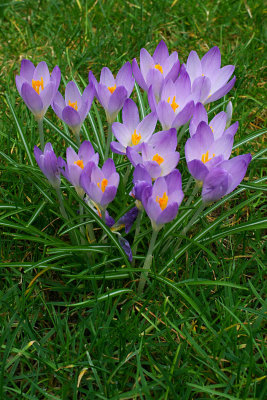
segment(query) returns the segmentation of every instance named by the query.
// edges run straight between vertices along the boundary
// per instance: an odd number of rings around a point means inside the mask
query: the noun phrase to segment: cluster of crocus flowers
[[[42,152],[36,145],[33,153],[40,168],[55,189],[59,190],[61,174],[71,183],[80,197],[90,206],[114,233],[120,235],[119,240],[129,258],[132,258],[129,242],[117,232],[124,226],[128,234],[137,217],[145,211],[151,221],[153,232],[151,243],[145,265],[148,269],[156,235],[163,226],[175,219],[184,196],[182,188],[182,178],[177,166],[180,159],[180,152],[184,152],[189,172],[202,189],[203,205],[215,201],[234,190],[244,177],[251,158],[250,153],[230,158],[235,135],[238,128],[238,121],[231,125],[232,111],[232,103],[228,104],[226,112],[221,111],[210,120],[205,105],[226,95],[235,83],[235,77],[231,78],[235,66],[229,65],[221,67],[221,56],[218,47],[213,47],[200,59],[196,52],[192,51],[185,63],[181,65],[176,51],[170,54],[165,43],[161,40],[152,56],[145,48],[140,51],[140,68],[136,59],[123,65],[115,77],[107,66],[103,68],[98,82],[93,72],[89,71],[89,82],[82,93],[75,82],[71,81],[66,85],[64,98],[59,92],[60,70],[56,66],[51,75],[45,62],[40,62],[36,68],[29,60],[22,60],[20,75],[16,77],[18,91],[37,120],[42,120],[50,104],[56,114],[75,134],[79,146],[78,153],[70,146],[66,152],[66,159],[56,156],[50,143],[47,143]],[[104,109],[109,129],[104,160],[99,160],[99,156],[88,139],[80,144],[81,127],[90,111],[94,96]],[[132,188],[129,194],[129,211],[117,220],[107,210],[109,204],[115,200],[120,180],[120,176],[116,169],[117,159],[120,164],[127,156],[133,175]],[[135,82],[146,92],[150,108],[142,120],[135,102],[131,97]],[[176,149],[185,131],[188,126],[189,134],[184,148]],[[108,158],[110,151],[114,153],[112,158]]]

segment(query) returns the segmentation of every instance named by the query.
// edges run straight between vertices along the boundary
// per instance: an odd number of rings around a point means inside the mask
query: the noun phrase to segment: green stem
[[[80,128],[76,129],[73,128],[72,130],[75,136],[76,141],[78,146],[80,146],[81,143],[80,138]]]
[[[152,261],[152,256],[156,240],[159,230],[153,230],[151,239],[148,251],[144,264],[143,269],[143,273],[142,271],[141,275],[138,288],[138,293],[140,296],[143,292],[143,291],[146,281],[148,273],[151,267]]]
[[[81,244],[84,245],[86,244],[85,235],[85,233],[84,226],[80,226],[81,240]],[[79,214],[81,217],[80,223],[81,222],[83,222],[83,206],[82,204],[79,204]]]
[[[140,229],[140,225],[143,213],[143,210],[138,210],[138,213],[136,221],[136,226],[134,238],[133,245],[134,245],[132,254],[133,256],[132,266],[134,267],[135,265],[135,258],[134,258],[137,252],[137,244],[136,242],[139,235]]]
[[[41,150],[44,151],[44,139],[43,124],[43,118],[37,120],[38,124],[39,134],[40,140]]]
[[[179,134],[178,135],[177,141],[177,145],[179,144],[185,133],[188,128],[189,124],[190,123],[186,123],[182,128]]]
[[[110,148],[110,144],[112,140],[112,123],[109,123],[108,126],[108,133],[107,140],[106,144],[105,155],[104,159],[107,160],[109,153]]]
[[[56,187],[56,191],[58,198],[60,206],[60,211],[63,217],[67,220],[68,220],[68,216],[65,209],[63,201],[61,191],[59,186],[57,189]]]
[[[131,165],[130,163],[127,167],[125,174],[123,178],[123,185],[125,186],[127,183],[131,170]]]

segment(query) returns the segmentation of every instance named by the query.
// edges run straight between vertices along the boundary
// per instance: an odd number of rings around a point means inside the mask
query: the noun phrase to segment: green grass
[[[0,241],[1,248],[0,279],[0,398],[37,400],[42,399],[157,399],[266,399],[266,354],[264,346],[264,325],[266,314],[264,249],[265,205],[264,168],[264,61],[263,3],[259,0],[231,1],[110,1],[31,1],[5,1],[0,4],[1,37],[0,52],[0,86],[1,96],[0,121]],[[65,80],[75,79],[81,86],[86,83],[89,69],[98,77],[102,66],[108,66],[115,73],[125,61],[138,57],[141,46],[153,51],[160,39],[164,39],[171,51],[178,50],[180,61],[184,62],[192,49],[202,55],[215,44],[220,47],[223,64],[235,64],[237,80],[234,88],[226,97],[232,99],[234,110],[233,121],[238,120],[240,125],[235,141],[234,155],[250,152],[254,156],[244,181],[234,192],[207,208],[183,240],[178,251],[173,252],[180,233],[194,211],[182,204],[177,218],[159,233],[149,281],[141,298],[137,294],[137,285],[151,235],[151,227],[148,218],[142,218],[135,268],[131,268],[116,238],[88,208],[84,212],[93,221],[98,242],[84,247],[70,245],[70,233],[60,214],[55,193],[49,187],[35,163],[32,149],[38,141],[37,124],[16,91],[15,80],[22,58],[30,58],[35,64],[44,59],[51,69],[58,63]],[[44,125],[46,141],[51,141],[58,155],[63,155],[71,140],[66,129],[49,109]],[[74,228],[81,222],[77,212],[79,201],[73,189],[63,181],[62,190],[69,195],[64,200]],[[131,202],[120,184],[119,195],[109,208],[112,215],[122,214]],[[84,135],[92,140],[96,149],[101,150],[102,143],[94,134],[100,131],[95,111],[91,114],[96,128],[86,119]],[[179,166],[185,186],[189,176],[181,150]],[[104,243],[99,241],[103,228],[108,236]],[[132,244],[134,237],[134,228],[127,237]],[[123,177],[125,166],[121,164],[118,170]],[[89,249],[95,261],[87,259]],[[210,107],[222,104],[223,98]],[[97,105],[103,122],[103,113]]]

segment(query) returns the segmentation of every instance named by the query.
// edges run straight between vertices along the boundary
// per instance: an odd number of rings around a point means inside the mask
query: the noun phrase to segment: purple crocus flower
[[[229,79],[233,73],[235,68],[233,65],[228,65],[221,68],[221,56],[219,48],[215,46],[208,51],[200,60],[198,55],[195,51],[191,51],[184,67],[189,75],[192,86],[192,93],[193,93],[195,102],[199,101],[206,104],[219,99],[229,92],[234,85],[236,79],[235,75],[229,82]]]
[[[110,146],[112,151],[118,154],[126,154],[126,150],[127,146],[134,147],[137,152],[143,142],[148,142],[152,135],[154,131],[157,121],[156,113],[149,113],[140,123],[138,108],[135,103],[132,99],[127,99],[123,107],[122,114],[122,119],[123,123],[114,122],[112,126],[112,131],[118,142],[113,141]]]
[[[115,79],[113,75],[110,70],[106,67],[102,68],[100,78],[100,82],[98,83],[91,70],[89,73],[89,82],[93,82],[96,92],[96,96],[98,100],[101,104],[105,110],[107,118],[109,124],[113,123],[116,119],[118,113],[122,107],[127,97],[131,95],[134,85],[135,80],[132,75],[132,68],[130,63],[126,62],[118,72],[118,73]]]
[[[163,129],[178,128],[186,123],[192,115],[194,108],[194,103],[191,92],[191,85],[189,76],[185,71],[180,74],[178,79],[174,82],[171,80],[165,81],[163,85],[159,103],[157,104],[154,94],[151,86],[148,93],[148,98],[151,109],[156,112]]]
[[[189,171],[196,180],[203,181],[210,170],[223,161],[229,159],[232,150],[233,142],[233,136],[231,135],[225,134],[215,141],[211,129],[203,120],[198,126],[196,133],[192,137],[188,139],[185,145],[185,155]]]
[[[120,229],[123,227],[125,227],[125,233],[128,234],[132,226],[136,219],[138,214],[138,210],[137,207],[133,207],[133,208],[123,215],[117,222],[114,226],[112,230]]]
[[[203,183],[202,194],[203,203],[207,204],[218,200],[222,197],[232,192],[240,183],[243,179],[246,173],[248,165],[252,159],[251,154],[244,154],[222,162],[214,168],[209,171],[205,178]]]
[[[178,76],[180,65],[177,52],[173,52],[170,56],[167,47],[163,39],[158,45],[154,52],[153,56],[150,55],[146,49],[142,48],[140,52],[140,70],[137,62],[135,58],[134,58],[132,63],[133,73],[137,83],[143,90],[147,91],[152,86],[153,93],[158,102],[160,94],[164,80],[175,80]]]
[[[82,95],[80,93],[75,82],[71,81],[67,84],[65,91],[65,100],[59,92],[57,92],[54,98],[52,103],[52,107],[54,111],[60,119],[64,121],[72,129],[76,136],[79,135],[80,130],[81,126],[87,115],[90,109],[95,93],[94,85],[92,83],[87,86],[84,91]]]
[[[60,185],[60,171],[58,161],[58,159],[55,154],[52,147],[51,143],[47,143],[44,148],[44,152],[42,152],[36,145],[34,148],[34,155],[37,163],[39,167],[48,180],[55,189],[59,189]]]
[[[134,186],[130,194],[136,201],[137,207],[140,209],[142,198],[142,194],[144,189],[149,186],[152,186],[152,180],[150,175],[143,164],[138,164],[135,169],[133,173],[133,182]]]
[[[88,141],[84,141],[81,145],[79,149],[78,154],[70,147],[67,148],[66,155],[67,163],[59,156],[59,163],[61,172],[65,177],[75,188],[78,194],[81,196],[84,194],[83,190],[80,186],[80,177],[83,170],[86,165],[90,162],[94,163],[98,166],[99,158],[99,154],[94,151],[92,144]]]
[[[183,199],[184,195],[182,189],[181,173],[177,170],[175,170],[165,177],[161,177],[157,178],[153,186],[154,187],[148,187],[144,189],[142,197],[142,202],[145,209],[151,221],[153,229],[157,231],[165,224],[173,220],[176,216],[180,205]]]
[[[141,155],[132,147],[128,147],[126,152],[127,156],[135,168],[138,164],[142,164],[146,169],[150,175],[152,179],[156,179],[160,176],[164,176],[169,174],[177,165],[180,157],[179,152],[176,152],[177,142],[177,134],[174,128],[167,131],[162,131],[158,132],[151,137],[149,143],[143,143],[141,147]]]
[[[43,61],[38,64],[36,68],[30,60],[23,59],[21,63],[20,75],[16,75],[16,85],[19,93],[28,107],[34,115],[37,120],[42,120],[56,93],[58,89],[61,77],[61,73],[59,67],[55,66],[50,76],[49,70],[47,64]]]
[[[109,203],[113,201],[115,197],[117,190],[119,182],[119,175],[116,171],[115,165],[113,159],[107,159],[103,166],[101,170],[94,162],[89,162],[84,168],[81,174],[80,179],[80,185],[98,208],[100,216],[103,215]]]
[[[120,235],[119,236],[119,242],[124,251],[127,256],[129,261],[132,262],[133,257],[132,254],[131,248],[129,242],[124,238]]]
[[[230,114],[232,110],[228,109],[228,113],[223,111],[219,113],[208,123],[208,115],[206,110],[202,103],[197,103],[194,110],[193,116],[190,122],[189,129],[190,135],[192,136],[195,134],[200,123],[203,121],[208,124],[212,131],[215,141],[224,135],[231,135],[233,138],[239,126],[238,120],[236,122],[226,129],[229,117],[231,121],[231,116]]]

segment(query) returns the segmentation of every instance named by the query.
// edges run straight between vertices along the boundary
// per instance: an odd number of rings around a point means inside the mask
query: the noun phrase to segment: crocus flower
[[[211,169],[221,162],[229,159],[232,150],[233,142],[233,136],[226,134],[215,140],[211,129],[203,120],[198,126],[196,133],[192,137],[188,139],[185,145],[185,155],[189,171],[196,180],[203,181]]]
[[[59,67],[55,66],[50,76],[49,70],[47,64],[43,61],[38,64],[36,68],[30,60],[23,59],[21,63],[20,75],[16,75],[16,85],[19,93],[28,107],[34,115],[37,120],[42,120],[56,93],[58,89],[61,77],[61,73]]]
[[[161,177],[157,178],[152,187],[148,187],[144,189],[142,197],[142,201],[144,208],[148,215],[151,221],[153,229],[157,231],[165,224],[173,220],[176,216],[180,205],[183,199],[184,195],[182,189],[181,173],[177,170],[175,170],[165,177]]]
[[[236,79],[235,75],[229,82],[229,79],[233,73],[235,68],[233,65],[228,65],[221,68],[221,56],[219,48],[215,46],[208,51],[200,61],[198,54],[194,51],[190,52],[185,68],[189,75],[192,86],[192,93],[193,93],[195,102],[199,101],[206,104],[219,99],[229,92],[234,85]]]
[[[101,70],[100,80],[99,84],[91,71],[89,73],[89,82],[93,82],[96,92],[96,96],[99,101],[105,110],[107,118],[109,124],[115,121],[118,113],[122,107],[127,97],[131,95],[134,85],[135,80],[132,75],[132,68],[130,63],[126,62],[118,72],[118,73],[115,79],[109,68],[105,67]]]
[[[117,190],[119,182],[119,175],[116,171],[115,165],[113,159],[107,159],[103,166],[101,170],[94,162],[89,162],[84,168],[80,177],[80,185],[84,190],[92,201],[93,201],[100,211],[99,214],[103,216],[108,204],[114,200]]]
[[[90,162],[94,163],[98,166],[99,158],[99,154],[94,151],[92,144],[88,141],[84,141],[81,145],[79,149],[78,154],[70,147],[67,148],[66,155],[67,163],[59,156],[59,163],[62,175],[66,177],[70,183],[74,186],[78,194],[81,196],[85,193],[84,192],[80,185],[80,177],[83,170],[86,165]]]
[[[148,186],[152,186],[152,180],[150,175],[143,164],[138,164],[135,169],[133,173],[133,183],[134,185],[132,190],[130,194],[132,197],[136,199],[138,208],[140,208],[140,203],[142,199],[142,193],[144,189]]]
[[[132,254],[131,248],[129,242],[124,238],[120,235],[119,236],[119,242],[124,251],[127,256],[129,261],[132,262],[133,257]]]
[[[153,93],[158,102],[160,94],[164,80],[175,80],[178,76],[180,65],[177,52],[173,52],[170,56],[167,47],[163,39],[158,45],[154,52],[153,56],[150,55],[146,49],[142,48],[140,52],[140,70],[135,58],[132,63],[134,78],[135,76],[136,81],[141,88],[146,91],[152,86]]]
[[[222,197],[232,192],[240,183],[243,179],[246,173],[248,165],[251,160],[251,154],[244,154],[222,162],[214,168],[209,171],[205,178],[203,183],[202,194],[203,203],[207,204],[218,200]]]
[[[57,92],[54,98],[52,103],[52,107],[55,112],[59,118],[65,122],[72,129],[76,136],[78,136],[82,125],[90,109],[95,93],[94,85],[92,83],[87,86],[84,91],[82,95],[80,93],[75,82],[71,81],[67,85],[65,91],[65,100],[59,92]]]
[[[44,148],[44,152],[42,152],[36,145],[34,148],[34,155],[37,163],[39,167],[48,180],[55,189],[59,189],[60,185],[60,172],[58,160],[53,150],[51,143],[47,143]]]
[[[149,113],[140,123],[138,108],[133,100],[127,99],[123,107],[122,114],[122,119],[123,123],[115,122],[112,125],[112,131],[118,142],[115,141],[111,142],[111,150],[116,153],[121,154],[126,154],[126,150],[127,146],[134,147],[137,152],[143,142],[148,142],[152,135],[154,131],[157,121],[156,113]]]
[[[202,103],[197,103],[194,110],[192,118],[190,122],[189,129],[190,135],[193,136],[196,132],[199,124],[203,121],[208,124],[212,131],[215,141],[224,135],[231,135],[233,138],[239,126],[238,120],[236,122],[226,129],[227,125],[227,121],[231,120],[230,109],[228,109],[228,113],[223,111],[219,113],[208,123],[208,115],[206,110]]]
[[[119,219],[114,225],[112,228],[113,231],[118,230],[119,230],[124,227],[125,227],[125,231],[126,235],[130,230],[137,217],[138,213],[138,211],[137,207],[134,207],[131,209],[120,218]]]
[[[174,82],[171,80],[165,81],[163,85],[159,103],[158,105],[151,86],[148,93],[148,98],[151,109],[156,112],[163,129],[166,130],[172,128],[178,128],[186,123],[192,115],[194,108],[194,102],[192,98],[190,78],[185,71],[180,74],[178,79]]]
[[[143,143],[141,149],[141,155],[132,147],[128,147],[126,152],[127,156],[135,168],[138,164],[142,164],[146,169],[150,175],[152,179],[156,179],[160,176],[164,176],[169,174],[177,165],[180,157],[179,152],[176,152],[177,142],[177,134],[175,129],[171,129],[167,131],[162,131],[158,132],[151,137],[149,143]]]

